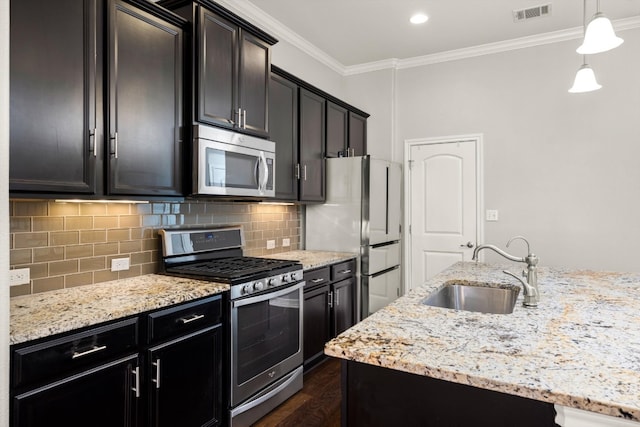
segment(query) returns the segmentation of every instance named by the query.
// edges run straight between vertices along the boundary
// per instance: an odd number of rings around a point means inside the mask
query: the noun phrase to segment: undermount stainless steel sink
[[[423,300],[422,303],[426,305],[438,307],[476,312],[499,314],[512,314],[520,289],[519,287],[505,284],[493,284],[474,282],[448,281],[442,287]]]

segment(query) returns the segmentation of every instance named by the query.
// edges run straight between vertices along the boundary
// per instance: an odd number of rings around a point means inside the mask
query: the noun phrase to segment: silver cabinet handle
[[[118,135],[117,130],[111,138],[110,138],[113,142],[113,149],[111,150],[111,154],[115,156],[114,157],[116,160],[118,157]]]
[[[181,321],[183,325],[186,324],[190,323],[197,320],[204,318],[205,316],[201,314],[202,315],[194,315],[188,318],[180,318],[179,321]]]
[[[101,351],[106,349],[108,347],[106,346],[95,346],[91,349],[86,351],[80,352],[74,352],[72,355],[72,359],[80,358],[81,357]]]
[[[332,293],[335,295],[335,306],[338,307],[339,305],[339,294],[340,294],[339,290],[337,290]]]
[[[90,150],[92,153],[94,158],[97,156],[96,143],[95,139],[97,130],[98,129],[94,128],[89,130],[90,144]]]
[[[139,367],[137,366],[132,372],[132,373],[135,377],[135,384],[133,388],[132,386],[132,391],[136,392],[135,393],[135,397],[138,398],[140,397],[140,376]]]
[[[329,292],[328,297],[328,304],[330,308],[333,308],[333,292]]]
[[[300,171],[300,165],[299,163],[295,165],[295,179],[297,179],[299,180],[301,176]]]
[[[307,179],[307,165],[305,165],[307,164],[303,165],[303,180],[306,181]]]
[[[160,359],[157,359],[156,362],[152,363],[152,365],[156,367],[156,378],[151,380],[153,381],[151,382],[155,382],[156,386],[156,390],[160,388],[160,377],[161,367],[161,363]]]
[[[324,281],[324,278],[317,278],[319,279],[314,279],[310,281],[313,283],[320,283]]]
[[[245,129],[246,129],[246,125],[247,111],[245,110],[243,110],[243,118],[242,122],[243,122],[242,128]]]
[[[242,128],[242,109],[240,108],[238,108],[237,115],[238,116],[237,121],[237,127]]]
[[[352,270],[350,269],[346,269],[348,270],[343,270],[338,272],[338,274],[348,274],[352,272]]]

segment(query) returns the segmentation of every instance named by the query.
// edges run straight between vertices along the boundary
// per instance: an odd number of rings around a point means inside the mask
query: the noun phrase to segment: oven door
[[[302,365],[303,359],[302,349],[303,293],[304,282],[300,282],[289,287],[253,297],[231,301],[231,408],[236,406],[265,387]]]
[[[197,147],[194,168],[197,172],[195,193],[207,195],[249,196],[256,197],[275,197],[274,183],[275,153],[246,146],[197,138],[195,142]]]

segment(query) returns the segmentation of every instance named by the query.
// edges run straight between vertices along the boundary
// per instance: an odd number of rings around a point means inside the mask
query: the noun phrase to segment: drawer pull
[[[339,271],[338,274],[348,274],[352,272],[352,270],[350,269],[346,269],[348,270]]]
[[[324,278],[319,278],[315,279],[312,279],[311,282],[315,284],[316,283],[320,283],[324,281]]]
[[[156,383],[156,389],[159,389],[160,387],[160,374],[161,370],[160,359],[157,359],[155,363],[152,363],[152,365],[156,367],[156,378],[154,379],[151,380]]]
[[[95,346],[91,349],[83,352],[74,352],[71,359],[75,359],[81,357],[104,350],[108,347],[106,346]]]
[[[201,319],[205,317],[205,316],[201,314],[199,315],[194,315],[188,318],[180,318],[179,321],[181,321],[183,325],[186,324],[190,323],[197,320]]]

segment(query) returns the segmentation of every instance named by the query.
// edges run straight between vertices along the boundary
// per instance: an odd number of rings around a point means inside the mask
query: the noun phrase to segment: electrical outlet
[[[111,270],[112,272],[117,271],[129,270],[130,266],[130,262],[129,258],[120,258],[116,259],[112,259],[111,266]]]
[[[30,268],[23,268],[21,269],[14,269],[9,271],[10,286],[15,286],[30,283]]]
[[[288,238],[283,238],[282,242],[282,246],[285,247],[289,247],[290,245],[290,239]]]
[[[275,240],[267,240],[267,241],[266,245],[267,249],[274,249],[276,247]]]
[[[486,221],[498,221],[499,216],[498,214],[498,210],[486,210]]]

